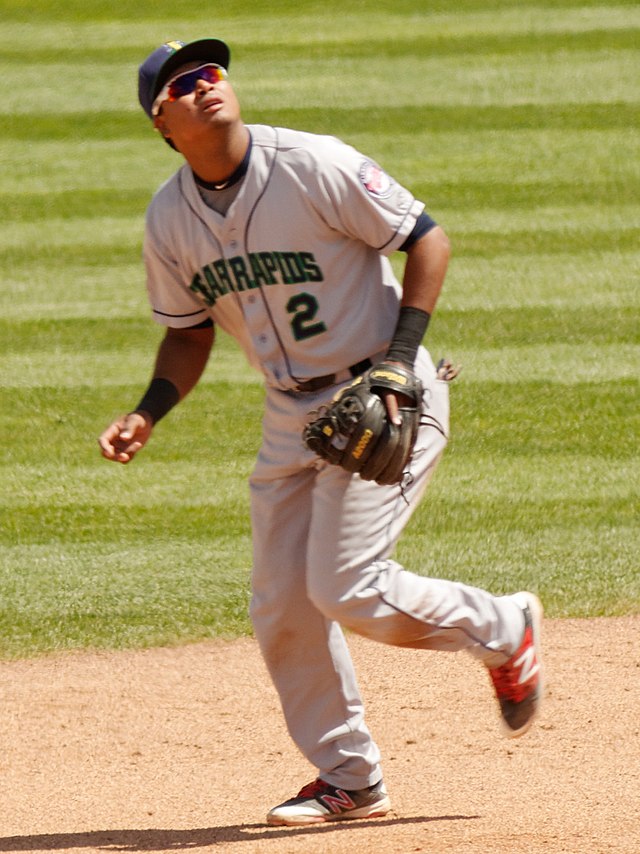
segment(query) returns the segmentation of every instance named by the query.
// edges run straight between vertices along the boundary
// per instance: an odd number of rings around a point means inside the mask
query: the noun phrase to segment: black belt
[[[367,358],[342,371],[337,373],[316,377],[299,383],[294,387],[293,391],[304,393],[316,392],[360,375],[373,366],[371,359]]]

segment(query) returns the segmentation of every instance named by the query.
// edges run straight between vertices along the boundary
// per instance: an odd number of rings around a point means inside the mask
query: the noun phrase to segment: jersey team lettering
[[[375,162],[368,160],[363,162],[360,171],[360,179],[368,193],[379,198],[386,198],[390,196],[392,191],[392,179]]]
[[[209,306],[214,306],[218,299],[230,293],[251,290],[266,285],[284,284],[288,285],[324,281],[324,276],[312,253],[308,252],[273,252],[265,251],[214,260],[197,272],[190,283],[190,290],[199,296]]]

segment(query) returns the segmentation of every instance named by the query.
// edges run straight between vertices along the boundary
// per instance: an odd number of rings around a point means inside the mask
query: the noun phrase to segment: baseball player
[[[104,458],[128,464],[147,442],[156,423],[193,389],[207,364],[217,326],[231,334],[264,377],[266,394],[261,448],[250,481],[253,554],[251,617],[264,660],[278,692],[291,737],[317,772],[316,780],[268,811],[267,822],[278,826],[382,816],[390,810],[378,748],[368,730],[343,627],[376,641],[414,649],[465,650],[485,665],[493,683],[506,733],[514,737],[528,730],[543,695],[539,637],[542,609],[535,595],[523,592],[497,597],[481,589],[411,573],[392,558],[393,547],[419,501],[445,447],[448,434],[448,381],[455,372],[447,362],[437,370],[421,343],[443,283],[449,257],[448,239],[417,199],[370,158],[337,139],[278,127],[245,124],[228,75],[230,52],[224,41],[208,38],[185,44],[175,40],[150,53],[139,69],[139,101],[158,132],[184,159],[184,164],[155,194],[147,213],[144,247],[149,299],[154,318],[166,328],[148,388],[134,410],[114,421],[98,439]],[[402,382],[419,389],[420,424],[399,482],[380,483],[319,457],[302,439],[312,415],[376,372],[381,382],[390,381],[380,394],[388,432],[401,429],[408,412]],[[407,255],[401,284],[395,278],[388,257],[396,251]],[[361,440],[353,458],[363,453],[365,440]]]

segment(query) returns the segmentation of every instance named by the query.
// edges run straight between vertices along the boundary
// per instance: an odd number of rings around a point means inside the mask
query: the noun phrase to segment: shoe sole
[[[529,592],[522,591],[513,595],[514,600],[523,608],[528,606],[532,619],[532,628],[537,661],[539,666],[539,678],[538,697],[535,710],[525,725],[516,730],[511,729],[502,718],[502,728],[505,735],[509,738],[517,738],[525,734],[532,726],[539,714],[545,689],[544,672],[541,653],[541,629],[543,614],[543,606],[537,596]]]
[[[302,826],[337,821],[381,817],[387,814],[391,808],[390,798],[386,797],[384,799],[376,803],[342,813],[311,816],[309,815],[273,816],[269,814],[267,818],[267,824],[271,826]]]

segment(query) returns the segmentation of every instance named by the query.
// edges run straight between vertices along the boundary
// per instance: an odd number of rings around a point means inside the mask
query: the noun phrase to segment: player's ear
[[[154,126],[157,131],[166,139],[170,139],[170,134],[169,130],[166,125],[165,120],[162,114],[158,114],[154,119]]]

